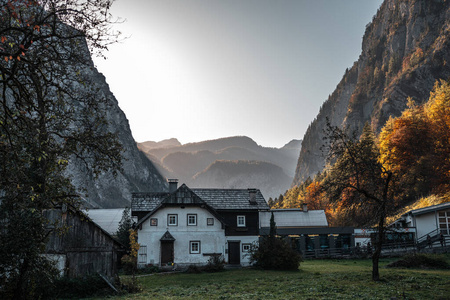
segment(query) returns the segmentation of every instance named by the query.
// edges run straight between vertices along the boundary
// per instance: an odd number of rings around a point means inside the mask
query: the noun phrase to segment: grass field
[[[382,259],[380,271],[382,280],[378,282],[371,281],[371,260],[309,260],[301,263],[300,270],[291,272],[283,271],[266,271],[250,269],[243,269],[229,270],[217,273],[152,275],[138,278],[143,289],[141,293],[114,297],[114,299],[255,299],[389,299],[450,299],[450,270],[390,269],[383,267],[393,259]]]

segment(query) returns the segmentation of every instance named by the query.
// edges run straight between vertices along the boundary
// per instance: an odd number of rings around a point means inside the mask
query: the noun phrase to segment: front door
[[[161,241],[161,265],[163,264],[172,263],[174,260],[174,241]]]
[[[234,242],[229,241],[228,244],[228,260],[229,264],[233,264],[237,265],[240,264],[240,241]]]

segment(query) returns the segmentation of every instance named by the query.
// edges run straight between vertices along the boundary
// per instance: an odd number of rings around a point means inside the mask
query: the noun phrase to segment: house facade
[[[150,264],[161,266],[175,264],[181,267],[198,264],[206,264],[211,256],[222,256],[228,264],[239,265],[249,265],[248,253],[251,244],[258,241],[259,231],[259,211],[270,210],[260,191],[255,189],[191,189],[184,184],[178,188],[176,180],[170,180],[169,185],[169,193],[134,193],[132,200],[132,216],[137,218],[138,241],[141,246],[138,256],[138,266]]]
[[[444,203],[430,206],[418,209],[412,210],[404,214],[392,224],[389,227],[402,228],[409,228],[414,229],[416,236],[416,241],[418,244],[422,243],[426,243],[429,235],[432,242],[438,242],[441,238],[441,233],[443,238],[447,238],[450,237],[450,202]]]

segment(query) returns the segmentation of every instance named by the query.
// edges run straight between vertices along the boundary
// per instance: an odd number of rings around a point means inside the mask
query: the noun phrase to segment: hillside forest
[[[389,211],[391,220],[397,215],[409,210],[450,201],[450,81],[441,80],[436,82],[427,102],[421,105],[417,105],[412,98],[408,98],[407,107],[399,117],[390,117],[381,130],[379,134],[375,134],[371,127],[367,122],[360,138],[355,140],[356,144],[367,143],[368,138],[373,140],[373,151],[368,153],[383,169],[393,175],[389,193],[392,197]],[[339,166],[339,158],[328,162],[323,172],[318,172],[314,178],[308,178],[300,184],[293,187],[275,199],[269,198],[269,205],[273,208],[300,208],[306,203],[310,209],[324,209],[326,213],[330,226],[357,226],[374,225],[366,223],[368,211],[363,201],[357,201],[361,196],[351,188],[356,178],[356,169],[354,176],[350,175],[347,179],[347,187],[343,189],[339,200],[334,200],[333,191],[328,185],[335,180],[334,176],[338,176],[334,169]],[[357,179],[368,182],[370,178]],[[323,150],[327,148],[325,140]]]

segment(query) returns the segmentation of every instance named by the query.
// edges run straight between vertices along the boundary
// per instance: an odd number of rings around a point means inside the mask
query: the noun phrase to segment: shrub
[[[270,237],[265,237],[260,241],[259,245],[253,245],[250,251],[250,261],[257,267],[273,270],[298,270],[302,258],[300,254],[295,250],[291,246],[287,241],[279,238],[268,236]]]
[[[387,267],[394,268],[412,268],[433,269],[449,269],[450,267],[446,260],[444,256],[437,255],[423,254],[407,254],[401,259],[387,265]]]
[[[218,272],[224,270],[225,261],[222,255],[214,255],[209,258],[207,265],[203,267],[203,270],[207,272]]]
[[[121,259],[121,263],[123,270],[126,275],[131,275],[136,269],[136,258],[133,257],[129,255],[124,255]]]
[[[137,293],[142,291],[142,287],[141,286],[138,282],[137,277],[133,276],[131,277],[122,279],[121,284],[121,290],[130,293]]]

